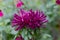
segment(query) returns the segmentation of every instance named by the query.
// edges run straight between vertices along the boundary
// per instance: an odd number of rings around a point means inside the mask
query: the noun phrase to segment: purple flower
[[[18,36],[14,39],[17,40],[25,40],[21,37],[23,36]]]
[[[0,12],[0,17],[3,17],[3,13],[1,9]]]
[[[60,0],[56,0],[56,4],[60,5]]]
[[[47,22],[46,17],[46,16],[43,12],[38,10],[34,11],[31,10],[27,11],[22,9],[19,11],[20,15],[16,14],[15,13],[12,21],[12,26],[16,26],[16,30],[20,30],[25,27],[28,28],[32,29],[39,28],[41,27],[43,23]]]
[[[16,8],[17,7],[18,8],[22,6],[23,5],[25,4],[20,0],[17,0]]]

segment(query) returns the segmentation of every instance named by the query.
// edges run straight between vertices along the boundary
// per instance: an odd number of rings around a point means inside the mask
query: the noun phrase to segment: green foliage
[[[57,20],[59,20],[60,17],[60,6],[56,5],[55,0],[47,0],[47,1],[44,1],[44,0],[22,0],[24,2],[24,6],[22,6],[23,9],[26,9],[26,10],[33,9],[34,10],[38,9],[44,11],[47,16],[48,22],[46,26],[47,29],[44,28],[44,29],[41,29],[40,31],[37,30],[37,31],[35,31],[35,35],[37,35],[37,38],[38,38],[38,32],[40,32],[42,34],[40,35],[40,39],[36,39],[36,40],[53,40],[52,34],[51,34],[51,29],[55,29],[54,31],[57,31],[58,32],[58,30],[56,28],[59,26],[55,26],[58,25],[58,21]],[[17,10],[14,3],[13,0],[6,0],[6,1],[2,1],[2,2],[0,2],[0,9],[3,10],[4,13],[4,17],[0,18],[0,31],[2,35],[2,38],[3,40],[14,40],[16,34],[17,35],[18,32],[17,31],[14,31],[14,29],[11,27],[11,20],[14,13],[18,12],[16,11]],[[22,31],[22,33],[21,33],[24,39],[26,40],[28,40],[29,37],[31,40],[32,36],[29,32],[30,32],[25,29]],[[0,40],[1,40],[1,37],[0,37]],[[60,39],[58,38],[60,40]],[[56,32],[55,32],[56,33]],[[56,34],[57,35],[57,34]],[[36,38],[36,37],[35,37]]]

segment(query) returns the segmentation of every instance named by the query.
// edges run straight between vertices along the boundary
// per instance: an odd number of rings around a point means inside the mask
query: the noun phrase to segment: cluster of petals
[[[23,28],[28,28],[33,29],[40,28],[42,25],[43,24],[47,22],[46,15],[42,12],[44,11],[37,10],[33,11],[32,9],[28,11],[21,9],[20,10],[18,14],[14,14],[14,16],[12,20],[12,26],[16,28],[15,30],[21,30]]]
[[[3,17],[3,13],[1,9],[0,12],[0,17]]]
[[[15,40],[24,40],[21,35],[20,35],[16,37]]]
[[[59,5],[60,5],[60,0],[56,0],[56,4]]]
[[[17,0],[16,8],[17,7],[18,8],[22,6],[23,5],[25,4],[20,0]]]

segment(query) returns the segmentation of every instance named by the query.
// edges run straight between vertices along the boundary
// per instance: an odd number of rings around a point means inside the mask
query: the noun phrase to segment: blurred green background
[[[48,22],[45,29],[43,29],[45,28],[41,29],[41,32],[42,36],[40,40],[55,40],[53,39],[58,40],[60,40],[60,6],[58,5],[56,5],[56,0],[22,0],[24,4],[22,7],[22,8],[27,10],[31,9],[36,10],[38,9],[44,11],[47,16]],[[15,2],[17,1],[13,0],[0,0],[0,10],[2,10],[4,14],[4,16],[2,17],[0,17],[0,40],[14,40],[14,38],[17,33],[18,32],[14,30],[11,26],[11,20],[13,16],[13,14],[17,12],[17,8],[15,6]]]

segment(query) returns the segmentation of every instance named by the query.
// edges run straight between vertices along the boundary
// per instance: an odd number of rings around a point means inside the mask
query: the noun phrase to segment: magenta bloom
[[[56,4],[60,5],[60,0],[56,0]]]
[[[0,17],[3,17],[3,13],[1,9],[0,12]]]
[[[38,10],[34,11],[31,10],[27,11],[22,9],[19,11],[20,15],[16,14],[15,13],[12,21],[12,26],[16,27],[16,30],[20,30],[25,27],[28,28],[32,29],[39,28],[41,27],[43,23],[47,22],[46,17],[46,16],[43,12]]]
[[[17,2],[16,6],[18,8],[20,7],[25,4],[20,0],[18,0],[18,4]]]
[[[21,37],[23,36],[18,36],[14,39],[17,40],[25,40]]]

